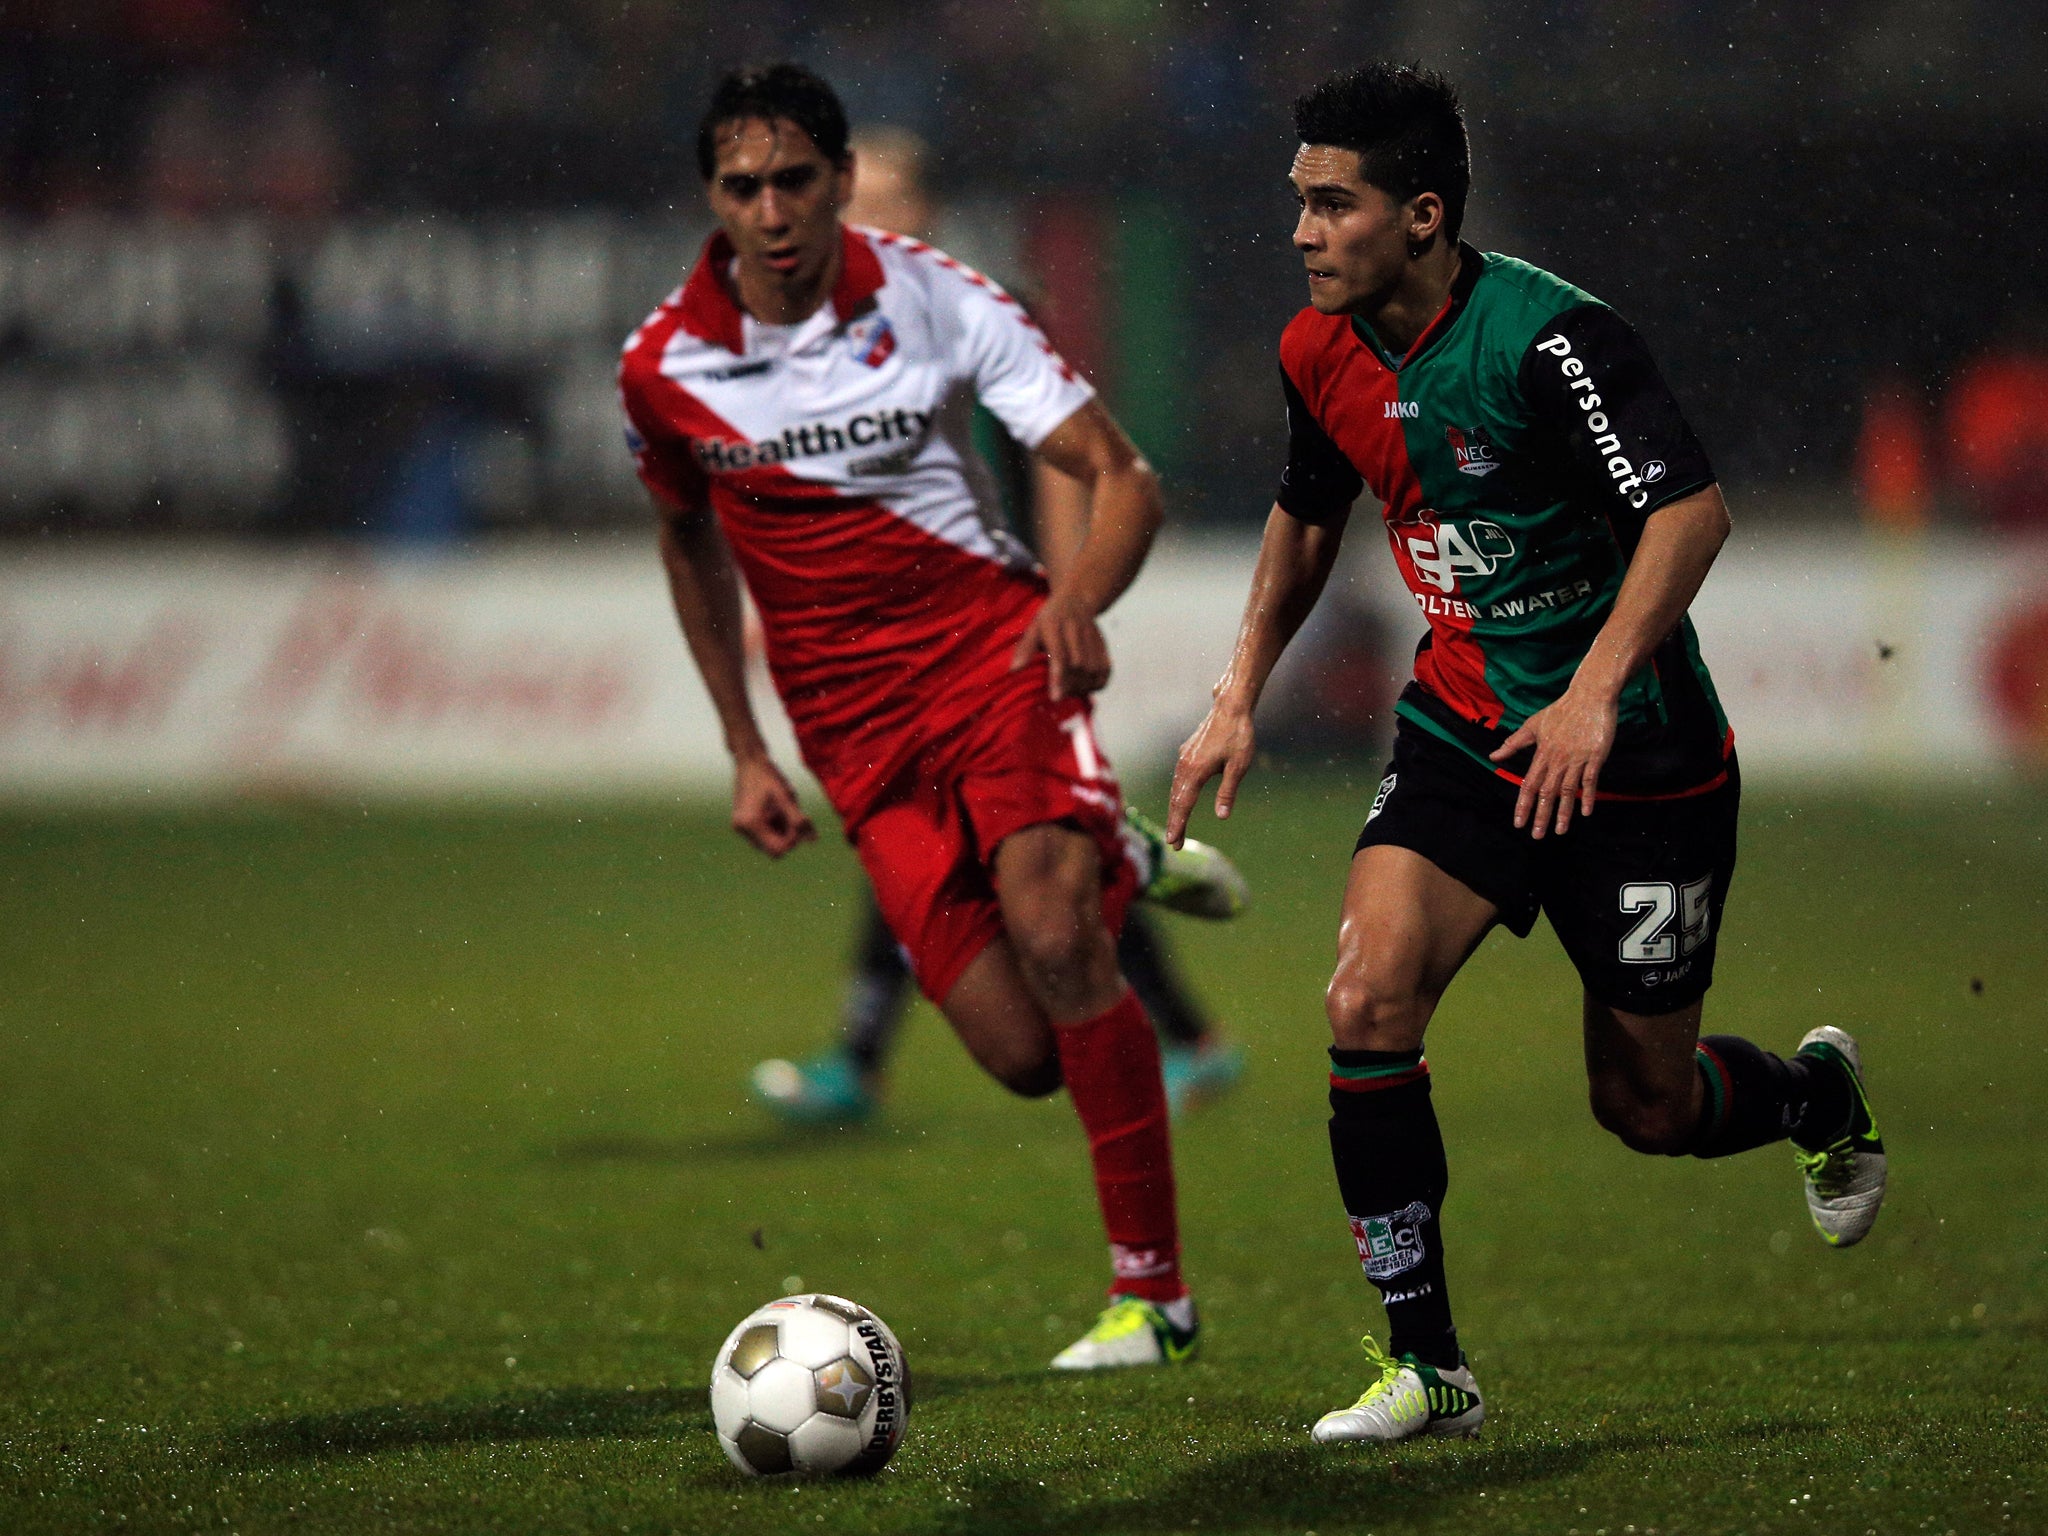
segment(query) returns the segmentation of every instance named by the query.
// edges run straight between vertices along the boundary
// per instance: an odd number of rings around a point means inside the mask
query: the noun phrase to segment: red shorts
[[[942,1002],[972,960],[1003,928],[992,874],[995,850],[1006,837],[1033,825],[1070,822],[1095,840],[1103,858],[1103,917],[1115,934],[1137,889],[1137,873],[1124,848],[1121,791],[1093,737],[1090,705],[1083,699],[1048,700],[1043,667],[1031,667],[1017,674],[964,729],[920,751],[849,831],[888,924],[906,951],[922,992]]]

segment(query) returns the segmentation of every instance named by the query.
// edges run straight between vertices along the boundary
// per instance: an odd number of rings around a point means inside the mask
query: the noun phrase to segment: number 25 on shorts
[[[1620,940],[1618,951],[1620,961],[1635,964],[1662,964],[1695,952],[1707,939],[1711,926],[1711,874],[1677,887],[1669,882],[1633,882],[1620,886],[1619,907],[1624,915],[1641,912],[1643,916]],[[1679,919],[1677,934],[1669,932],[1674,916]]]

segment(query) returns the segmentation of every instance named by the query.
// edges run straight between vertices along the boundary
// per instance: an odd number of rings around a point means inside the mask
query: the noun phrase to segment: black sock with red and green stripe
[[[1829,1062],[1801,1055],[1783,1059],[1738,1036],[1702,1036],[1695,1049],[1695,1063],[1705,1088],[1700,1122],[1686,1151],[1698,1158],[1722,1157],[1789,1138],[1810,1151],[1827,1144],[1846,1127],[1854,1103],[1846,1074]]]
[[[1456,1368],[1461,1358],[1447,1294],[1438,1217],[1448,1182],[1444,1146],[1431,1099],[1429,1072],[1421,1051],[1381,1052],[1332,1048],[1330,1052],[1330,1141],[1338,1184],[1365,1274],[1380,1292],[1389,1318],[1391,1355],[1411,1354],[1433,1367]]]

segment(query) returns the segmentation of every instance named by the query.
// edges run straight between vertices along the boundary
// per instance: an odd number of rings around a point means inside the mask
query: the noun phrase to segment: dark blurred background
[[[645,519],[619,441],[610,377],[622,337],[681,276],[705,230],[691,141],[710,80],[732,62],[795,56],[836,81],[857,125],[912,129],[931,143],[947,244],[1022,290],[1168,473],[1178,518],[1244,528],[1264,515],[1280,448],[1274,344],[1303,291],[1288,243],[1289,100],[1317,78],[1376,54],[1424,60],[1463,84],[1476,148],[1471,237],[1553,268],[1619,306],[1648,335],[1732,488],[1786,520],[1851,515],[1859,500],[1907,520],[2048,522],[2048,307],[2039,167],[2048,159],[2048,26],[2026,5],[1717,0],[1303,0],[1286,8],[1195,0],[1030,0],[1007,4],[712,4],[699,0],[18,0],[0,6],[0,533],[17,540],[200,530],[275,540],[346,535],[419,545],[485,533],[637,525]]]

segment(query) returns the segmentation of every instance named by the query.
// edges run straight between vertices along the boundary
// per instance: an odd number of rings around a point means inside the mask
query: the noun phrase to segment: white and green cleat
[[[1247,908],[1250,896],[1249,883],[1225,853],[1194,838],[1184,838],[1181,848],[1173,848],[1166,840],[1163,829],[1135,808],[1127,806],[1124,813],[1124,840],[1141,880],[1140,899],[1185,915],[1219,921],[1236,917]]]
[[[1485,1417],[1484,1403],[1468,1365],[1446,1370],[1424,1364],[1410,1354],[1397,1359],[1388,1355],[1370,1335],[1361,1342],[1378,1376],[1353,1405],[1324,1415],[1312,1428],[1313,1439],[1320,1444],[1359,1442],[1392,1443],[1424,1434],[1460,1438],[1476,1436]]]
[[[1804,1178],[1807,1204],[1814,1226],[1829,1246],[1850,1247],[1865,1237],[1874,1224],[1883,1200],[1887,1178],[1887,1157],[1863,1086],[1857,1042],[1848,1033],[1832,1026],[1821,1026],[1809,1032],[1800,1042],[1798,1055],[1831,1062],[1847,1074],[1853,1098],[1849,1123],[1840,1136],[1825,1147],[1809,1151],[1795,1146],[1794,1153]]]
[[[1163,1305],[1133,1296],[1119,1296],[1104,1310],[1087,1333],[1052,1359],[1051,1370],[1082,1371],[1181,1363],[1193,1358],[1199,1347],[1199,1323],[1191,1301]],[[1185,1313],[1188,1322],[1184,1328],[1169,1314],[1168,1307]]]

